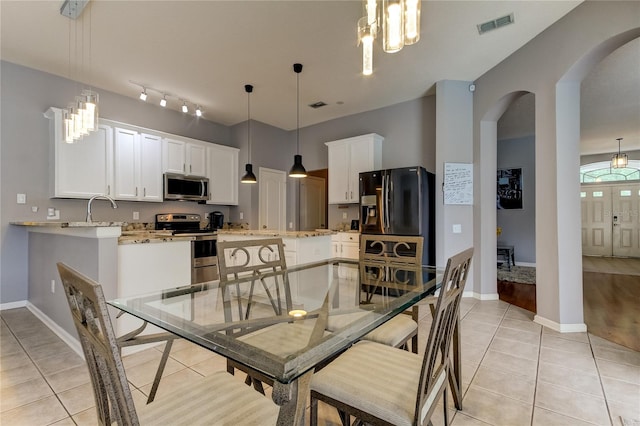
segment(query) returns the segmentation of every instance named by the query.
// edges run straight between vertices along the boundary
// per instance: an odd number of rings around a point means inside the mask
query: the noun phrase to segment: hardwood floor
[[[583,297],[584,321],[590,333],[640,352],[640,258],[620,258],[583,256]],[[500,270],[501,275],[498,281],[498,291],[499,299],[535,313],[536,309],[536,298],[535,285],[519,283],[509,279],[508,271]]]
[[[640,350],[640,259],[633,259],[589,257],[584,256],[583,261],[583,280],[584,320],[590,333],[616,343],[635,350]]]

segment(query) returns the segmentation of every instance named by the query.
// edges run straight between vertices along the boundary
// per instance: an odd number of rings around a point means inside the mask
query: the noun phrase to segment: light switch
[[[462,232],[461,228],[461,224],[454,224],[452,227],[452,229],[453,233],[457,233],[458,234]]]
[[[17,194],[17,204],[26,204],[26,194]]]

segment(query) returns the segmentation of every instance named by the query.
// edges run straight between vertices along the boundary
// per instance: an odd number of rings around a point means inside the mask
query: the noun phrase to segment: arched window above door
[[[595,183],[621,181],[640,180],[640,160],[629,160],[626,168],[611,168],[611,163],[608,161],[598,162],[582,165],[580,169],[580,183]]]

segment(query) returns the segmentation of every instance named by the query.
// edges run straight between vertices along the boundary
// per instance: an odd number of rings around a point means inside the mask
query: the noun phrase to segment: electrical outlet
[[[239,215],[239,219],[242,220],[243,220],[244,216],[243,212],[240,212]]]
[[[39,209],[38,206],[33,206],[32,205],[31,210],[33,213],[37,213]]]
[[[60,217],[60,210],[53,208],[48,208],[47,213],[47,220],[52,220],[59,219]]]
[[[51,282],[51,292],[52,294],[55,293],[55,280],[52,279]]]
[[[293,229],[293,222],[289,222],[289,229]]]
[[[139,212],[135,211],[133,213],[133,220],[139,220]]]
[[[17,194],[17,204],[26,204],[26,194]]]
[[[349,218],[348,217],[348,214],[345,212],[342,213],[342,218],[345,219]]]

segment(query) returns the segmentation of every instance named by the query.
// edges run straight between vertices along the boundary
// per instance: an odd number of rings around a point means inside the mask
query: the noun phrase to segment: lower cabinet
[[[332,235],[331,242],[332,240],[332,253],[333,257],[340,257],[352,259],[359,259],[359,244],[360,234],[356,232],[339,232],[336,234]]]

